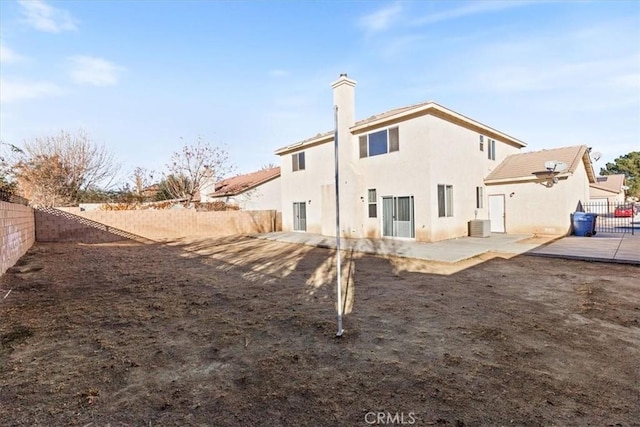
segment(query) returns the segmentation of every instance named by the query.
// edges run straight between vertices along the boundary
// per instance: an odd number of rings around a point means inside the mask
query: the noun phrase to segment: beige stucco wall
[[[425,235],[421,240],[428,241],[439,241],[468,235],[468,221],[475,219],[488,219],[488,202],[486,188],[484,193],[482,209],[476,209],[476,187],[484,187],[484,178],[508,156],[520,152],[520,149],[496,139],[495,160],[488,159],[488,137],[484,135],[484,152],[479,149],[479,133],[432,116],[427,116],[429,133],[429,151],[428,156],[431,160],[428,178],[430,195],[425,213],[430,216],[424,219],[426,226],[422,229]],[[453,185],[453,216],[440,218],[438,214],[437,184]]]
[[[333,141],[305,149],[305,170],[292,171],[292,154],[286,154],[281,157],[281,175],[282,185],[281,190],[283,231],[293,231],[293,202],[306,202],[307,218],[307,232],[322,234],[335,233],[335,225],[331,228],[326,214],[323,222],[323,212],[327,214],[331,213],[331,208],[335,209],[335,195],[333,191],[334,173],[334,158]],[[331,216],[335,221],[335,213]]]
[[[505,196],[505,227],[507,233],[517,234],[521,233],[526,234],[562,235],[570,232],[571,222],[571,213],[576,211],[578,204],[589,200],[589,182],[582,160],[574,174],[565,179],[560,179],[558,183],[549,188],[539,183],[532,182],[496,185],[487,185],[487,195],[494,195],[501,194]]]
[[[341,152],[340,167],[341,235],[351,237],[382,237],[382,196],[414,196],[416,241],[434,241],[464,236],[468,233],[467,222],[476,217],[476,186],[483,186],[483,179],[507,156],[519,152],[517,148],[496,140],[496,160],[488,160],[486,136],[484,152],[479,150],[479,133],[435,117],[427,115],[386,127],[399,126],[400,151],[359,159],[358,138],[362,133],[352,135]],[[334,145],[333,141],[305,149],[306,170],[292,172],[291,153],[282,157],[282,188],[283,230],[291,231],[293,220],[293,202],[307,201],[307,232],[335,236]],[[453,185],[454,217],[438,218],[437,184]],[[377,189],[378,218],[368,218],[368,189]],[[488,218],[485,189],[484,209],[478,210],[477,218]]]
[[[242,194],[238,196],[240,207],[244,210],[281,210],[281,181],[280,176],[276,178],[264,183],[254,189]]]
[[[2,274],[9,268],[15,264],[18,260],[33,244],[35,240],[35,236],[34,213],[32,208],[17,204],[0,201],[0,274]]]

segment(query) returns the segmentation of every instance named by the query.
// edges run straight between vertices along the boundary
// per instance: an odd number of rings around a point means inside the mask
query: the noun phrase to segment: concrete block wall
[[[66,241],[89,243],[105,243],[130,238],[163,241],[181,238],[218,237],[230,235],[262,233],[281,230],[281,217],[276,211],[247,211],[201,212],[186,209],[164,210],[108,211],[64,212],[54,209],[36,210],[36,231],[37,241],[57,242]]]
[[[18,204],[11,203],[0,201],[0,275],[15,264],[21,256],[25,254],[30,247],[34,244],[35,238],[34,212],[32,208]]]
[[[36,237],[36,241],[41,242],[66,242],[89,243],[107,243],[124,240],[138,237],[115,230],[110,230],[108,226],[88,220],[80,216],[63,211],[51,208],[43,208],[35,210]]]

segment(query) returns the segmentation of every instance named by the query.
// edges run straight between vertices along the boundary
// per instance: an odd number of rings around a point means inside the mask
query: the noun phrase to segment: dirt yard
[[[343,338],[336,338],[334,251],[242,237],[238,238],[145,245],[133,242],[105,244],[38,244],[0,279],[0,420],[2,426],[329,426],[406,425],[464,426],[640,425],[640,271],[639,267],[519,256],[511,259],[494,258],[449,275],[446,265],[352,254],[345,257],[346,311]]]

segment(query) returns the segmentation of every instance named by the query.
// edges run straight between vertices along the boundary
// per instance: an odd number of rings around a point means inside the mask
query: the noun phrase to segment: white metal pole
[[[341,241],[340,230],[340,219],[339,196],[339,167],[338,144],[338,106],[334,106],[334,111],[335,131],[334,135],[335,165],[335,184],[336,206],[336,235],[337,271],[337,317],[338,327],[336,335],[337,337],[341,337],[343,333],[342,318],[342,297],[341,274],[341,250],[340,245]]]

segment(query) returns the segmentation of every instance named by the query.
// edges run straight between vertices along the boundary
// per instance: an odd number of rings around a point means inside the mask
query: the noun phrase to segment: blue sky
[[[331,83],[344,71],[356,81],[356,115],[358,119],[398,107],[431,100],[528,143],[527,151],[586,143],[603,154],[595,170],[619,156],[640,149],[640,2],[634,1],[390,1],[88,1],[0,1],[0,137],[3,142],[20,145],[23,140],[81,128],[112,151],[122,165],[123,177],[136,166],[160,170],[183,144],[201,138],[227,149],[238,173],[252,172],[269,163],[280,164],[273,150],[333,128]]]

